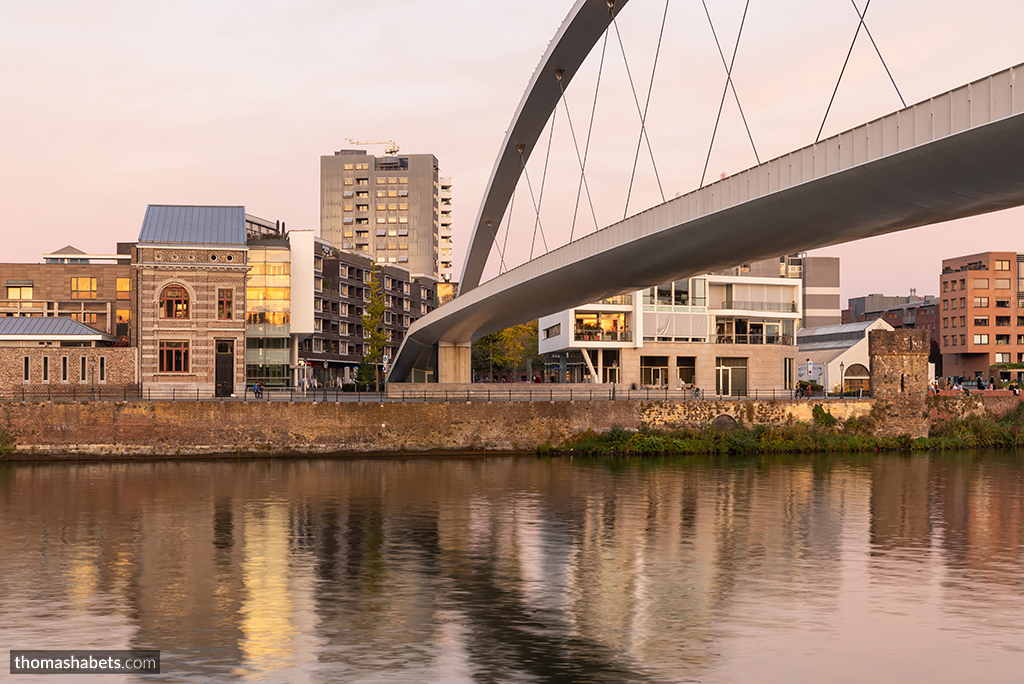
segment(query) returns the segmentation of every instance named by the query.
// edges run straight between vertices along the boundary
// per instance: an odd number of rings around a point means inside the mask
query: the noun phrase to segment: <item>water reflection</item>
[[[474,460],[344,460],[0,466],[0,639],[11,648],[160,648],[165,681],[455,682],[1010,681],[1024,666],[1024,459],[1011,453],[953,455],[640,461],[497,458]]]

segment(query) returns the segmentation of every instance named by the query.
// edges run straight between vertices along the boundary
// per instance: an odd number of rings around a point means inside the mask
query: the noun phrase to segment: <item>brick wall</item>
[[[120,389],[137,386],[136,368],[137,348],[128,347],[0,347],[0,395],[19,397],[24,392],[28,397],[53,396],[80,397],[92,387],[111,389]],[[44,380],[43,369],[43,358],[49,359],[49,380]],[[81,360],[84,356],[86,360],[86,379],[81,378]],[[25,357],[29,359],[29,381],[24,380]],[[63,358],[67,358],[67,380],[63,379]],[[100,380],[100,358],[105,368],[105,378]]]

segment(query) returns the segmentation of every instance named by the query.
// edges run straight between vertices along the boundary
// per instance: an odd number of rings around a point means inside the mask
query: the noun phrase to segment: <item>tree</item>
[[[384,350],[388,341],[388,333],[384,324],[384,317],[387,305],[384,289],[383,274],[375,263],[371,270],[368,286],[369,292],[369,301],[365,307],[361,319],[364,331],[366,352],[360,367],[360,375],[363,375],[363,367],[372,364],[373,368],[373,381],[375,385],[375,391],[380,391],[380,364]]]
[[[515,326],[506,329],[500,333],[504,342],[505,350],[510,362],[514,378],[518,380],[519,374],[518,370],[521,361],[525,370],[530,362],[538,358],[538,322],[535,320],[528,323]]]
[[[476,375],[486,375],[493,380],[495,370],[502,373],[507,367],[508,359],[502,338],[501,331],[480,337],[473,343],[472,354],[472,369]]]

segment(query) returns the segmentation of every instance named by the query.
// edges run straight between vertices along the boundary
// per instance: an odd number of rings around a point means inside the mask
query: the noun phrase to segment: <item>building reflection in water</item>
[[[1012,454],[922,457],[891,456],[647,461],[490,458],[475,460],[333,460],[8,466],[0,467],[0,637],[14,648],[160,648],[168,677],[213,682],[226,677],[264,681],[495,681],[512,679],[612,682],[793,675],[787,653],[795,638],[817,657],[803,660],[809,681],[843,662],[851,676],[869,672],[855,654],[884,638],[901,639],[895,614],[913,612],[924,644],[944,630],[985,650],[985,668],[1021,663],[1024,559],[1024,465]],[[961,674],[937,657],[932,680]]]

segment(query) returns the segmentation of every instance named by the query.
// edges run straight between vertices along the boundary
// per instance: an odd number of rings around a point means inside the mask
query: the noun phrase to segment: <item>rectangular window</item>
[[[943,346],[949,346],[949,340],[948,336],[943,336]]]
[[[989,318],[986,316],[974,316],[974,326],[989,326]]]
[[[997,316],[996,318],[995,325],[998,327],[1010,327],[1010,316]]]
[[[187,373],[189,370],[189,341],[161,341],[159,344],[159,372],[164,373]]]
[[[61,382],[67,382],[69,378],[68,357],[64,356],[61,359]]]
[[[1002,278],[994,280],[995,289],[1000,290],[1009,290],[1011,287],[1010,283],[1011,283],[1010,279],[1000,279]]]
[[[657,387],[666,385],[668,381],[668,356],[641,356],[641,381],[643,385]]]
[[[116,286],[117,290],[116,295],[116,299],[121,300],[130,300],[131,281],[130,278],[119,278],[116,279]]]
[[[994,270],[999,271],[1010,271],[1010,262],[1007,260],[997,260],[993,263],[995,264]]]
[[[973,304],[975,308],[987,308],[989,305],[989,297],[973,297]]]
[[[1006,309],[1010,308],[1010,299],[995,299],[995,308],[1006,308]]]
[[[945,281],[947,282],[943,282],[943,292],[948,292],[949,290],[949,281]]]
[[[960,344],[963,346],[967,345],[966,344],[966,335],[961,333],[960,338]]]
[[[233,291],[229,289],[218,289],[218,320],[231,320],[233,317]]]
[[[976,289],[989,289],[989,280],[986,278],[975,278],[973,282],[973,287]]]
[[[965,298],[961,297],[959,301],[960,307],[962,309],[966,308]]]
[[[1011,355],[1010,353],[995,353],[995,363],[1010,363],[1010,359]]]
[[[948,318],[943,318],[943,328],[947,328],[949,327],[948,322]]]
[[[350,186],[354,185],[354,179],[350,178],[345,178],[343,182],[345,186]]]
[[[1010,334],[997,334],[995,337],[995,345],[1010,345]]]
[[[26,356],[23,359],[23,382],[27,383],[30,382],[30,357]]]
[[[96,299],[97,282],[97,278],[81,277],[73,277],[71,280],[71,299]]]
[[[87,357],[82,356],[84,357],[80,357],[80,382],[87,382]]]
[[[987,345],[989,342],[989,335],[985,334],[975,334],[973,338],[974,344],[979,345]]]
[[[50,377],[49,358],[44,356],[42,359],[42,382],[49,382]]]
[[[29,300],[33,298],[33,286],[7,286],[7,298],[13,300]]]
[[[106,358],[102,356],[98,358],[99,364],[99,382],[106,382]]]
[[[958,342],[957,339],[957,335],[953,335],[952,338],[952,346],[957,346]]]

